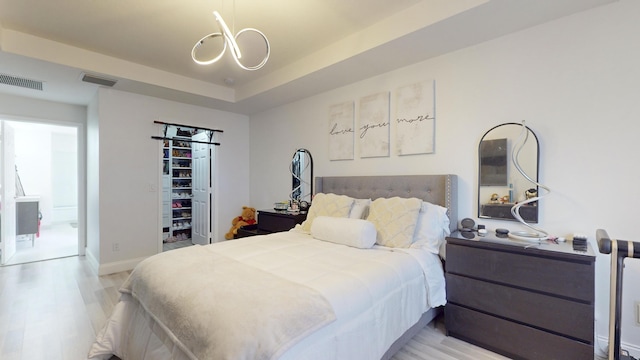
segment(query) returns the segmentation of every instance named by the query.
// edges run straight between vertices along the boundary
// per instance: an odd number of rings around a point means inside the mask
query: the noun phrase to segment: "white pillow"
[[[447,215],[447,208],[427,202],[423,202],[420,210],[411,248],[422,248],[435,254],[439,254],[441,247],[445,240],[445,237],[450,234],[450,221]]]
[[[330,193],[327,194],[319,193],[314,196],[305,221],[301,225],[302,230],[306,232],[310,232],[312,223],[317,216],[348,217],[350,211],[354,201],[353,198],[343,195],[338,195]]]
[[[311,227],[311,235],[316,239],[363,249],[370,248],[376,243],[376,231],[375,226],[371,222],[362,219],[344,218],[322,216],[318,216],[314,220]]]
[[[355,199],[348,218],[361,219],[366,219],[369,211],[369,207],[371,203],[371,199]]]
[[[409,248],[412,242],[417,220],[418,214],[421,207],[422,201],[416,198],[406,198],[395,197],[391,198],[380,198],[375,200],[371,203],[369,215],[367,219],[374,224],[378,232],[376,243],[383,246]]]

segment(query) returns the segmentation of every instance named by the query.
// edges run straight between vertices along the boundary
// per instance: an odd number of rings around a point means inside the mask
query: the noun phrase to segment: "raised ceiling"
[[[0,73],[45,82],[43,91],[0,85],[0,92],[76,104],[88,104],[98,86],[81,82],[82,74],[89,73],[117,80],[116,89],[246,114],[250,114],[420,61],[613,1],[609,0],[344,0],[272,0],[268,1],[232,0],[153,0],[0,0]],[[218,29],[212,11],[217,10],[236,31],[248,27],[257,28],[266,34],[271,44],[271,56],[264,68],[256,71],[240,70],[228,54],[219,62],[209,66],[196,65],[190,58],[191,48],[198,39]]]

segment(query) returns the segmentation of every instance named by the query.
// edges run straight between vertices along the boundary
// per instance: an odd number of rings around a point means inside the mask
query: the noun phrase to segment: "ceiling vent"
[[[82,81],[95,84],[109,87],[113,87],[117,82],[117,80],[114,80],[97,76],[98,75],[84,74],[83,73]]]
[[[4,84],[8,85],[21,87],[36,90],[43,91],[43,82],[14,76],[5,74],[0,74],[0,84]]]

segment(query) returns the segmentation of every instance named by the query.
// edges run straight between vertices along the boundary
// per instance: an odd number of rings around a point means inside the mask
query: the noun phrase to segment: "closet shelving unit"
[[[195,126],[159,121],[154,121],[155,124],[159,124],[163,126],[162,136],[151,136],[152,139],[163,141],[163,173],[162,180],[163,184],[162,237],[163,243],[187,240],[191,242],[195,241],[203,244],[211,242],[211,235],[197,234],[195,239],[192,235],[192,209],[193,197],[192,168],[193,164],[192,155],[192,143],[219,146],[219,142],[212,141],[216,132],[222,133],[223,130],[203,128]],[[194,134],[206,133],[208,141],[203,140],[201,135],[197,140],[193,138]],[[212,206],[207,202],[207,206]],[[201,209],[202,205],[197,207]]]
[[[191,240],[192,218],[192,154],[191,143],[183,140],[190,140],[190,138],[183,138],[177,137],[169,141],[170,146],[169,159],[169,169],[171,192],[171,227],[165,242],[170,242],[187,240]]]

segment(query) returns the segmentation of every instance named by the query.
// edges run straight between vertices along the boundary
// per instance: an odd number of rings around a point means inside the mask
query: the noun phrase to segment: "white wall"
[[[152,135],[159,136],[162,126],[152,123],[156,120],[219,129],[225,131],[218,139],[222,145],[217,148],[217,185],[214,203],[218,211],[213,217],[215,240],[223,240],[232,219],[249,200],[249,120],[246,116],[168,101],[109,89],[100,88],[96,101],[89,106],[88,167],[88,205],[89,227],[99,226],[99,233],[89,232],[89,250],[99,263],[99,273],[104,274],[130,268],[142,259],[158,252],[161,236],[161,141],[151,139]],[[119,250],[115,252],[113,246],[117,242]]]
[[[66,104],[23,97],[4,94],[0,94],[0,114],[2,118],[14,121],[32,121],[62,124],[69,123],[84,124],[86,120],[86,106]]]
[[[76,160],[78,155],[77,142],[77,133],[67,133],[55,132],[51,134],[52,142],[51,156],[52,170],[52,187],[54,188],[53,199],[53,222],[62,222],[77,221],[78,188],[77,179],[78,165]]]
[[[575,232],[587,233],[593,247],[596,228],[605,228],[612,237],[640,241],[632,205],[640,199],[640,168],[636,166],[637,136],[640,126],[637,117],[640,111],[640,49],[637,45],[637,36],[640,32],[640,1],[623,0],[388,73],[251,116],[251,205],[259,208],[272,206],[273,202],[286,199],[290,188],[289,161],[295,149],[304,146],[313,154],[316,176],[344,175],[427,174],[453,173],[459,175],[459,218],[477,217],[477,145],[484,132],[497,124],[524,120],[538,135],[541,147],[540,180],[554,191],[540,203],[540,226],[554,234],[565,237]],[[328,161],[328,106],[371,94],[428,79],[436,79],[436,154],[360,159],[356,150],[355,161]],[[640,355],[640,326],[635,325],[633,302],[640,300],[640,260],[627,261],[624,289],[622,337],[627,347]],[[598,255],[596,263],[596,316],[598,337],[607,337],[609,256]],[[514,222],[482,221],[490,228],[500,227],[518,228]]]

